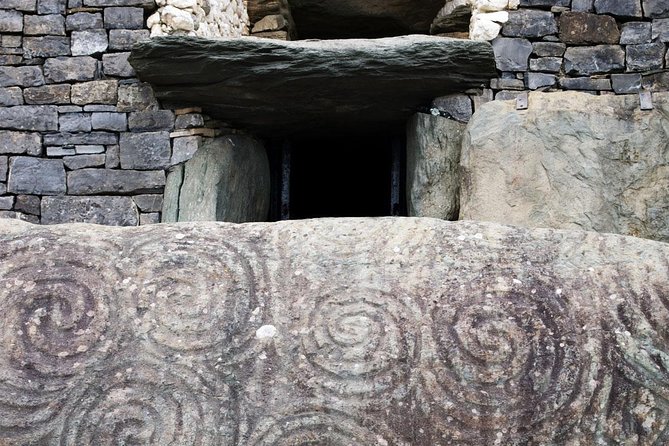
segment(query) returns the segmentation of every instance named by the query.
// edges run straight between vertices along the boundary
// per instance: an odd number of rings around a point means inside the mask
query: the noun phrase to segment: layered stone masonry
[[[156,0],[158,10],[148,18],[147,25],[151,31],[151,37],[174,34],[205,37],[234,37],[248,34],[249,19],[243,0]]]
[[[203,116],[200,109],[161,108],[149,85],[139,81],[127,61],[132,45],[137,41],[150,38],[145,23],[156,7],[153,0],[2,0],[0,12],[0,217],[20,218],[31,222],[47,224],[74,221],[81,221],[113,225],[134,225],[160,222],[166,170],[189,159],[206,138],[213,137],[222,125]]]

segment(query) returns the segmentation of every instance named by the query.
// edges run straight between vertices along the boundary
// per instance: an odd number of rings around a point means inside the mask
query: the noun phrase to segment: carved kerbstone
[[[13,221],[0,221],[0,444],[291,445],[295,444],[370,445],[666,444],[669,439],[669,245],[630,237],[590,233],[525,229],[468,222],[450,223],[429,219],[332,219],[239,225],[215,223],[161,225],[132,229],[79,225],[40,227]]]

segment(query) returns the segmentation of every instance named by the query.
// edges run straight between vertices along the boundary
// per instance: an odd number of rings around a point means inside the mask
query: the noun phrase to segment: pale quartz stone
[[[503,11],[509,7],[509,0],[476,0],[475,6],[478,11],[487,12]]]
[[[174,30],[181,31],[190,31],[194,30],[194,21],[192,15],[188,12],[179,9],[169,5],[161,10],[161,17],[163,22]]]
[[[154,26],[160,24],[160,12],[156,12],[150,16],[147,20],[147,24],[148,28],[153,29]]]
[[[167,4],[175,7],[181,9],[194,8],[198,5],[196,0],[167,0]]]
[[[500,21],[504,16],[496,17],[498,13],[489,14],[483,13],[478,13],[475,11],[470,22],[470,40],[487,41],[492,40],[499,35],[502,26]],[[508,13],[506,13],[506,20],[508,20]],[[492,18],[497,20],[492,20],[489,16],[493,16]]]
[[[151,30],[152,37],[174,33],[213,38],[220,37],[233,37],[249,34],[249,22],[247,10],[243,0],[155,0],[159,8],[156,18],[153,14],[146,24]],[[156,27],[156,20],[159,20],[160,27]]]

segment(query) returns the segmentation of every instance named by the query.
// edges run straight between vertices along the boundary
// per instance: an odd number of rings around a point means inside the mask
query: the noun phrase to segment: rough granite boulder
[[[402,218],[329,219],[241,225],[218,223],[163,225],[121,229],[89,225],[34,226],[16,221],[0,221],[0,443],[4,445],[46,444],[263,445],[522,445],[667,444],[669,437],[669,250],[668,244],[615,235],[515,228],[493,224]]]
[[[461,157],[462,177],[460,218],[529,226],[590,230],[631,235],[669,242],[669,93],[653,94],[654,110],[641,111],[638,96],[594,96],[583,93],[530,93],[528,110],[517,111],[514,102],[495,101],[484,105],[472,118],[465,133]]]

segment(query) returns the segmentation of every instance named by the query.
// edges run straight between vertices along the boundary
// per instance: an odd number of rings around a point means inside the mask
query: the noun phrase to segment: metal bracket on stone
[[[641,110],[653,110],[654,108],[653,102],[652,99],[652,93],[649,91],[643,91],[639,93],[640,101],[640,106]]]
[[[516,110],[524,110],[528,109],[529,100],[528,99],[528,92],[524,92],[519,94],[516,98]]]

